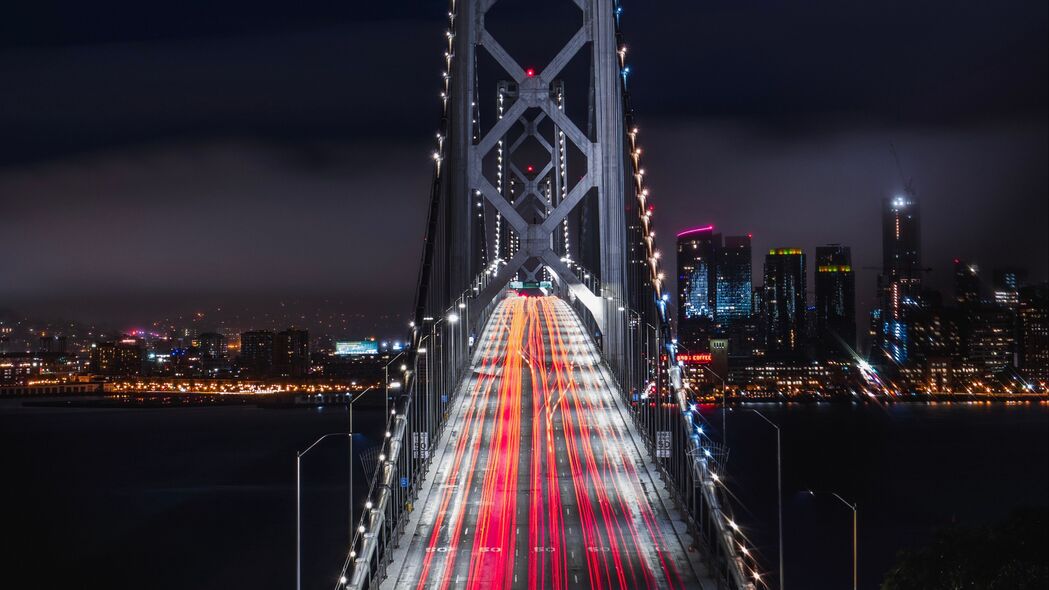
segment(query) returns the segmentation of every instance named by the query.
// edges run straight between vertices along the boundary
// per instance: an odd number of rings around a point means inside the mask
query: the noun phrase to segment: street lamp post
[[[433,413],[431,404],[434,403],[439,403],[441,392],[445,390],[446,386],[445,380],[446,372],[441,361],[448,360],[444,352],[444,341],[442,336],[441,354],[436,364],[436,368],[440,371],[439,382],[440,391],[435,389],[428,403],[428,408],[433,415],[433,420],[439,420],[438,414]],[[430,341],[432,347],[436,347],[437,337],[438,333],[437,328],[442,322],[446,322],[454,326],[461,319],[457,312],[451,311],[431,324]],[[430,354],[430,360],[434,360],[434,355]],[[432,364],[428,362],[427,364],[428,368]],[[428,384],[433,379],[428,379]],[[429,448],[429,441],[426,446]]]
[[[354,467],[353,462],[354,458],[353,449],[353,440],[352,436],[353,428],[353,404],[369,391],[375,388],[370,386],[353,397],[350,392],[348,395],[348,413],[349,431],[351,435],[349,438],[349,521],[349,532],[350,542],[352,542],[354,521],[353,515],[354,509],[353,495],[354,491],[353,485],[354,481],[353,476]]]
[[[853,554],[852,558],[853,564],[853,590],[857,590],[858,586],[858,503],[850,503],[837,493],[832,491],[827,492],[818,492],[832,496],[853,511],[853,516],[852,538],[853,542]],[[809,490],[809,494],[815,496],[817,492]]]
[[[777,499],[778,509],[778,538],[779,560],[779,580],[780,590],[784,589],[783,529],[782,488],[782,464],[781,441],[781,432],[779,426],[770,420],[757,410],[753,409],[751,411],[775,428],[777,441],[777,487],[778,495]]]
[[[316,440],[304,450],[296,453],[296,589],[301,590],[301,459],[311,450],[324,439],[334,436],[348,436],[351,441],[351,450],[352,448],[352,431],[341,433],[330,433],[323,435]],[[351,454],[350,466],[352,483],[352,456]],[[352,486],[350,492],[352,499]]]
[[[405,352],[401,351],[388,362],[384,365],[384,380],[385,406],[385,414],[389,415],[389,367],[392,363],[405,354]]]
[[[723,446],[727,446],[727,414],[728,410],[727,403],[727,386],[725,380],[708,366],[706,365],[700,365],[721,382],[722,388],[722,442]]]

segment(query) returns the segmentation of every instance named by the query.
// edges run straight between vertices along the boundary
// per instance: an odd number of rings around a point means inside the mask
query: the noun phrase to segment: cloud
[[[1049,202],[1049,176],[1044,164],[1049,156],[1045,118],[975,124],[964,128],[871,128],[842,124],[839,132],[785,137],[739,121],[656,121],[642,128],[649,180],[656,209],[658,245],[666,252],[674,252],[673,234],[683,226],[711,223],[727,235],[754,233],[755,284],[761,284],[762,252],[773,246],[801,246],[811,257],[817,244],[838,242],[853,247],[854,266],[861,268],[857,289],[858,300],[864,310],[873,302],[875,267],[881,267],[880,200],[904,186],[889,151],[890,142],[897,146],[906,176],[912,177],[921,203],[924,261],[931,269],[927,283],[951,293],[951,260],[957,256],[977,259],[988,270],[995,266],[1014,265],[1029,267],[1032,280],[1045,280],[1049,261]]]
[[[402,299],[414,289],[414,267],[418,261],[430,170],[425,145],[388,144],[348,145],[317,143],[290,145],[243,140],[229,140],[117,150],[14,170],[0,171],[0,193],[10,204],[0,222],[0,250],[19,255],[7,257],[2,295],[10,296],[59,291],[124,293],[155,291],[184,292],[247,292],[258,290],[283,293],[356,292],[364,296],[380,294]]]

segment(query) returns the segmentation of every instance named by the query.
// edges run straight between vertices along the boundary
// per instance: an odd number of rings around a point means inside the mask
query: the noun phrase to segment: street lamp
[[[350,540],[352,543],[353,535],[354,511],[353,492],[354,494],[353,484],[354,460],[352,431],[353,433],[353,404],[369,391],[375,388],[370,386],[353,397],[351,393],[347,393],[348,401],[348,413],[349,431],[351,434],[349,438],[349,522]]]
[[[700,365],[721,382],[722,388],[722,444],[727,447],[727,414],[728,410],[727,403],[727,386],[725,380],[708,366],[701,364]]]
[[[461,329],[460,336],[464,342],[466,351],[469,351],[471,345],[470,340],[470,330],[469,299],[465,292],[457,305],[457,307],[464,316],[464,325]]]
[[[431,343],[436,346],[437,328],[442,322],[446,322],[451,325],[458,323],[460,319],[459,314],[453,311],[438,319],[431,324]],[[440,379],[440,385],[442,392],[445,387],[444,377],[445,379],[445,370],[441,364],[448,359],[444,352],[444,340],[442,336],[441,357],[437,367],[441,370]],[[452,340],[454,340],[454,328],[453,330]]]
[[[853,590],[857,590],[858,586],[858,503],[850,503],[837,493],[832,491],[824,492],[818,492],[811,490],[807,490],[810,495],[814,496],[818,493],[832,496],[838,500],[853,511]]]
[[[777,487],[778,495],[777,499],[778,507],[778,538],[779,560],[779,582],[780,590],[784,590],[783,529],[782,488],[782,465],[781,442],[781,434],[779,426],[770,420],[755,408],[750,411],[752,411],[776,429],[777,449]]]
[[[352,432],[345,432],[341,433],[334,433],[324,434],[315,441],[304,450],[296,453],[296,563],[296,589],[301,590],[301,459],[311,450],[324,439],[334,436],[348,436],[351,441],[351,453],[352,451]],[[351,479],[352,483],[352,453],[350,463]],[[352,525],[352,510],[351,512],[351,527]],[[352,499],[352,486],[350,492]]]
[[[384,365],[384,389],[386,406],[385,407],[385,413],[389,414],[389,390],[390,386],[389,379],[389,367],[392,363],[405,354],[405,351],[401,351],[388,362]]]

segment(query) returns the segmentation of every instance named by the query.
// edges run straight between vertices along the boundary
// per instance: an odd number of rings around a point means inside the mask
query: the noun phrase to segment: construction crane
[[[890,151],[893,157],[900,179],[903,184],[905,194],[911,197],[916,197],[916,192],[914,191],[913,184],[914,180],[913,177],[907,179],[904,173],[897,151],[893,142],[890,142]]]

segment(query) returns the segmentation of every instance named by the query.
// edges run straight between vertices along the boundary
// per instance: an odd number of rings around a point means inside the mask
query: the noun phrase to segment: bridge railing
[[[402,377],[396,383],[396,389],[403,392],[392,404],[377,458],[377,466],[364,501],[354,508],[362,512],[346,558],[334,587],[338,589],[370,589],[385,579],[393,548],[397,547],[420,490],[420,486],[430,469],[435,444],[445,430],[450,405],[455,401],[455,394],[468,366],[476,336],[475,331],[485,325],[497,301],[490,302],[482,309],[474,309],[475,296],[486,286],[492,275],[482,274],[439,316],[423,317],[423,325],[412,326],[414,336],[408,352]]]
[[[685,516],[694,540],[719,588],[738,590],[753,590],[761,575],[756,552],[752,549],[733,518],[729,492],[726,487],[725,463],[728,451],[709,437],[708,426],[699,411],[688,388],[683,384],[675,353],[676,346],[666,326],[644,325],[642,314],[625,307],[622,312],[630,315],[629,332],[634,340],[631,350],[642,356],[642,372],[635,376],[639,384],[623,386],[626,377],[608,367],[649,452],[654,459],[677,506]]]
[[[676,359],[676,344],[669,325],[665,301],[645,310],[637,310],[627,306],[611,306],[612,312],[623,313],[627,329],[627,349],[634,362],[613,367],[605,363],[631,413],[636,428],[658,466],[679,508],[685,516],[692,534],[707,566],[719,586],[736,590],[752,590],[760,576],[760,567],[733,517],[726,482],[724,459],[728,451],[709,438],[708,429],[681,378],[681,370]],[[583,302],[572,297],[567,285],[561,281],[556,292],[570,304],[600,349],[596,323]],[[599,297],[603,296],[600,279],[582,265],[572,264],[569,268]]]

